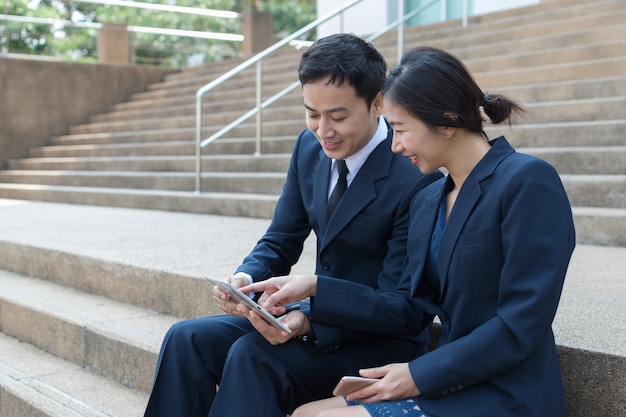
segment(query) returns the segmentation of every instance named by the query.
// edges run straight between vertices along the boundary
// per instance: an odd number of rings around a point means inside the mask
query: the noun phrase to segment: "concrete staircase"
[[[305,125],[299,90],[279,102],[275,110],[264,112],[264,156],[254,157],[254,126],[248,122],[204,151],[204,194],[193,194],[194,95],[197,88],[209,81],[207,67],[185,70],[117,105],[109,113],[94,116],[89,124],[71,127],[67,135],[51,138],[48,146],[32,149],[28,158],[9,161],[8,170],[0,171],[0,417],[137,417],[143,414],[162,337],[171,324],[182,318],[218,313],[201,273],[225,276],[233,270],[265,230],[282,184],[295,137]],[[574,207],[579,243],[574,255],[554,327],[563,368],[569,417],[626,416],[625,286],[626,256],[626,145],[624,104],[626,97],[626,15],[623,0],[552,0],[530,7],[470,19],[470,27],[462,30],[456,21],[407,30],[406,45],[426,44],[443,47],[463,58],[486,91],[506,93],[526,104],[532,112],[514,128],[489,127],[490,136],[504,133],[519,150],[537,155],[557,166]],[[206,98],[204,121],[206,136],[254,105],[253,75],[249,73]],[[265,97],[295,80],[299,51],[285,52],[265,65]],[[313,270],[314,243],[309,241],[294,274]],[[393,34],[375,42],[393,66],[396,54]],[[230,68],[228,63],[211,65],[215,67]]]
[[[624,109],[626,98],[626,12],[622,0],[571,1],[550,0],[536,6],[471,18],[466,30],[456,21],[407,30],[405,47],[422,44],[444,47],[463,59],[486,91],[506,93],[526,104],[531,113],[511,129],[489,128],[492,137],[504,133],[520,151],[535,154],[553,163],[562,175],[575,212],[579,242],[626,246],[626,119]],[[254,120],[242,124],[223,139],[205,148],[203,160],[203,196],[194,195],[194,162],[195,90],[234,64],[222,63],[176,73],[111,109],[109,113],[92,116],[89,124],[70,126],[68,134],[51,138],[48,146],[31,149],[29,157],[8,161],[8,169],[0,172],[0,197],[270,218],[283,181],[295,136],[305,127],[299,88],[264,112],[262,157],[254,157]],[[254,75],[252,69],[207,95],[204,107],[204,138],[254,106]],[[264,97],[268,97],[296,79],[297,62],[302,51],[284,51],[264,64]],[[390,66],[395,64],[395,34],[390,34],[375,42],[388,59]]]

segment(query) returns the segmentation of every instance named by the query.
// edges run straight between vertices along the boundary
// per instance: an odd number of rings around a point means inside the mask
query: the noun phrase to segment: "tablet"
[[[251,309],[255,311],[268,323],[279,330],[281,330],[291,334],[292,332],[286,325],[253,300],[226,281],[208,276],[204,275],[203,278],[209,281],[230,295],[235,301],[244,303]]]
[[[333,391],[333,396],[345,396],[355,391],[371,384],[379,380],[372,378],[367,378],[355,376],[343,376]]]

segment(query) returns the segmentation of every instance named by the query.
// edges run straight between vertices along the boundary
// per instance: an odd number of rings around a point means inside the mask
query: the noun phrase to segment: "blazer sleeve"
[[[415,194],[427,185],[443,176],[440,172],[421,176],[407,191],[398,207],[394,221],[392,235],[387,244],[388,248],[378,280],[377,288],[347,280],[318,274],[316,293],[311,308],[311,319],[320,349],[348,343],[361,341],[373,335],[396,337],[415,337],[425,328],[431,317],[422,312],[416,300],[410,296],[410,273],[403,274],[403,266],[406,261],[409,217],[409,206]],[[428,344],[428,335],[424,334],[420,341]],[[419,317],[423,321],[405,319],[408,317]]]
[[[433,397],[444,395],[449,387],[467,388],[501,374],[524,361],[551,335],[551,325],[556,312],[567,268],[575,243],[573,223],[570,205],[558,175],[551,166],[536,159],[519,167],[504,168],[500,174],[510,179],[506,182],[490,189],[491,195],[482,196],[490,203],[470,214],[483,230],[500,231],[491,241],[475,242],[462,248],[458,239],[448,275],[449,286],[462,285],[457,294],[471,293],[462,262],[472,258],[484,292],[492,289],[498,295],[495,310],[484,308],[488,301],[468,301],[464,310],[454,312],[459,308],[456,300],[451,298],[444,307],[444,313],[456,314],[458,323],[445,323],[446,317],[442,317],[443,326],[466,326],[464,333],[433,351],[410,362],[409,367],[416,385],[424,396]],[[477,315],[475,324],[469,317]],[[480,250],[476,250],[478,243],[483,245]],[[472,297],[480,296],[480,292],[475,292]]]
[[[297,161],[301,156],[301,143],[306,130],[299,137],[295,144],[286,179],[281,195],[278,199],[270,226],[251,252],[236,270],[236,272],[245,272],[251,275],[254,281],[260,281],[275,276],[288,275],[292,267],[298,260],[302,252],[304,244],[312,229],[309,223],[309,217],[304,206],[298,178],[299,174]]]

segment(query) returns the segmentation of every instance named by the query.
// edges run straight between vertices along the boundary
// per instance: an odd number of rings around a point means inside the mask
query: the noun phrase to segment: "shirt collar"
[[[387,138],[388,134],[388,128],[383,116],[380,116],[378,122],[378,126],[376,131],[371,139],[364,147],[354,154],[345,159],[349,172],[347,176],[347,181],[349,185],[356,175],[369,156],[377,146]],[[331,172],[336,172],[335,164],[335,160],[333,160],[331,166]]]

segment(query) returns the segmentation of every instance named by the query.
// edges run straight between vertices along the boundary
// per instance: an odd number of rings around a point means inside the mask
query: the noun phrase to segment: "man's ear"
[[[373,112],[375,116],[380,117],[383,113],[383,96],[382,92],[379,92],[374,98],[370,107],[371,111]]]

